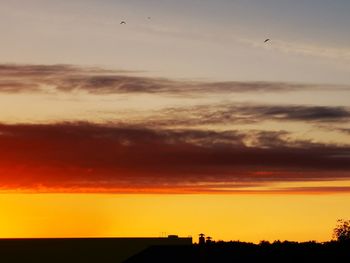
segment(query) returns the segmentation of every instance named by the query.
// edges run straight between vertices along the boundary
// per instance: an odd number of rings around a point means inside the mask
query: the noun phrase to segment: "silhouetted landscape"
[[[210,240],[203,243],[196,244],[191,244],[192,238],[185,238],[170,237],[166,238],[89,238],[67,239],[4,239],[0,240],[0,246],[1,262],[123,262],[129,263],[148,262],[258,262],[317,262],[321,261],[338,262],[348,262],[350,259],[350,242],[346,241],[333,241],[322,243],[318,243],[313,241],[300,243],[296,242],[282,241],[277,241],[270,243],[264,240],[258,244],[248,243],[236,241],[225,242],[221,241],[215,242]],[[147,244],[155,244],[148,247]]]
[[[348,262],[350,259],[350,243],[327,242],[322,244],[314,242],[299,243],[286,241],[282,242],[277,241],[271,244],[268,243],[256,244],[240,242],[222,242],[214,243],[202,247],[199,245],[175,247],[171,246],[162,247],[158,246],[151,247],[124,262],[132,263],[147,262],[238,262],[321,262],[325,261],[332,262]]]

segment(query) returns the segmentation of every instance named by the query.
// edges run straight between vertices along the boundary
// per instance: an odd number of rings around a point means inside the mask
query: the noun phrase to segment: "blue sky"
[[[85,65],[98,65],[113,68],[145,71],[154,76],[195,79],[259,81],[257,80],[350,84],[350,54],[348,29],[350,25],[350,3],[346,1],[278,1],[274,0],[260,1],[194,1],[161,1],[157,0],[143,1],[79,1],[52,1],[31,0],[27,1],[0,1],[0,32],[2,36],[2,47],[0,52],[3,62],[47,64],[63,63]],[[268,45],[261,44],[265,38],[272,38]],[[121,20],[127,20],[127,26],[119,26]]]

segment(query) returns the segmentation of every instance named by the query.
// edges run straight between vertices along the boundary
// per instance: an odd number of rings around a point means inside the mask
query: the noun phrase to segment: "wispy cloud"
[[[346,107],[316,106],[290,105],[266,105],[222,103],[220,104],[215,104],[184,107],[176,107],[163,109],[159,111],[154,112],[153,116],[151,115],[135,122],[143,123],[146,122],[155,126],[179,126],[192,127],[200,125],[221,125],[244,124],[260,123],[265,121],[288,122],[301,122],[318,125],[321,123],[328,124],[344,122],[350,120],[350,109]]]
[[[182,95],[192,93],[215,93],[219,92],[224,93],[261,92],[284,92],[310,90],[327,90],[326,86],[277,82],[206,82],[175,80],[161,78],[147,77],[140,76],[131,71],[117,71],[69,65],[12,65],[4,64],[0,66],[0,92],[14,93],[23,92],[47,92],[53,90],[57,92],[75,92],[77,91],[95,94],[115,94],[138,93],[156,93],[163,94]],[[333,86],[332,90],[348,88],[349,87]]]

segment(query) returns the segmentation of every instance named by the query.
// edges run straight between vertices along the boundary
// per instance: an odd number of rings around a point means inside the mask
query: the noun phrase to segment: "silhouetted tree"
[[[333,237],[338,241],[344,242],[345,241],[350,241],[350,220],[339,219],[338,221],[337,219],[337,224],[333,231]]]
[[[263,247],[266,247],[271,245],[269,241],[263,240],[261,241],[260,241],[259,245]]]

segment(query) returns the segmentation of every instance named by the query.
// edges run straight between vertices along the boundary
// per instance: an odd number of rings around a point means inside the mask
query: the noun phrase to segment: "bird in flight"
[[[267,39],[263,42],[266,43],[271,40],[269,39]]]
[[[122,25],[127,23],[125,21],[121,21],[120,24]]]

